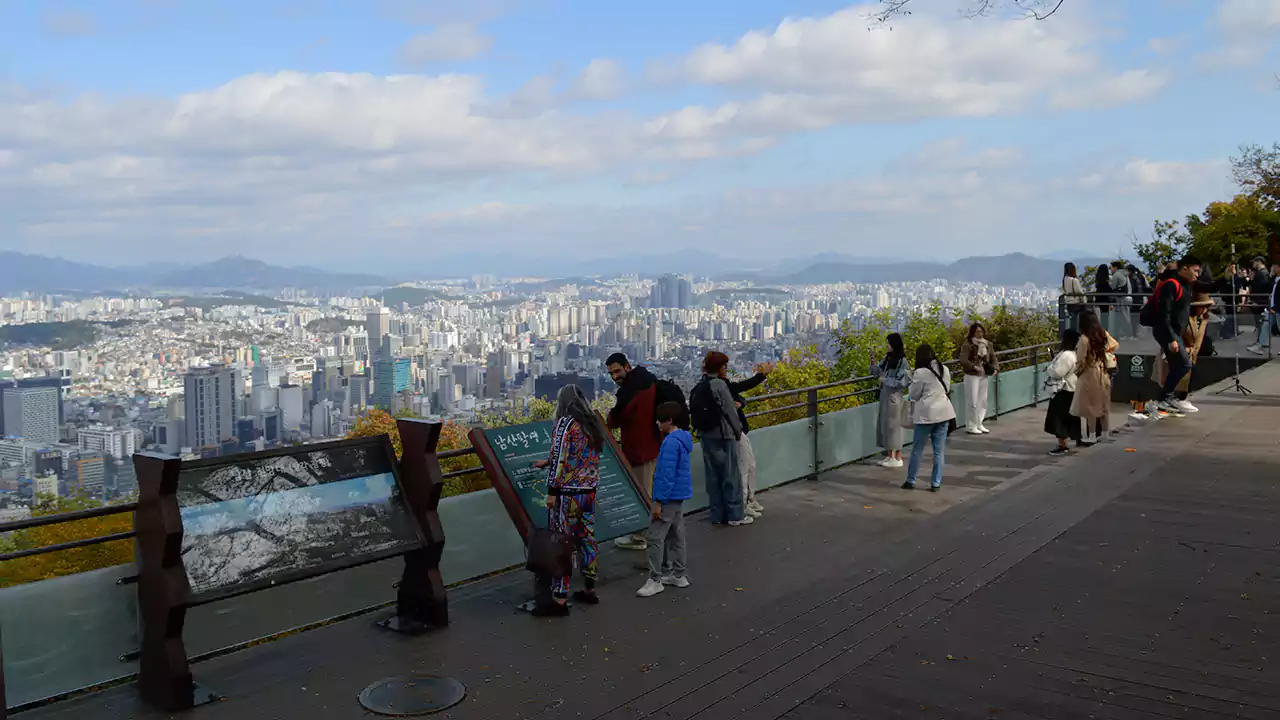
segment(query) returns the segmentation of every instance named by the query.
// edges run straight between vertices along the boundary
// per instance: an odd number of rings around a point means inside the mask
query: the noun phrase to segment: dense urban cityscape
[[[53,326],[65,330],[54,339],[10,338],[0,355],[0,432],[0,500],[5,518],[24,517],[37,495],[80,495],[102,502],[127,497],[137,490],[130,455],[144,449],[189,457],[208,457],[342,437],[368,408],[474,423],[480,413],[522,406],[530,398],[552,398],[564,383],[579,384],[592,399],[614,389],[602,360],[618,350],[687,388],[697,379],[697,359],[710,347],[727,351],[736,371],[784,357],[788,350],[809,343],[825,349],[834,330],[861,327],[880,311],[901,324],[911,310],[937,301],[957,316],[999,305],[1046,308],[1056,301],[1057,290],[1035,286],[999,287],[943,280],[873,284],[836,284],[773,288],[668,275],[565,281],[480,275],[466,280],[393,287],[377,294],[326,296],[288,289],[273,297],[243,295],[193,301],[184,296],[79,298],[29,293],[0,300],[0,320],[8,330]]]

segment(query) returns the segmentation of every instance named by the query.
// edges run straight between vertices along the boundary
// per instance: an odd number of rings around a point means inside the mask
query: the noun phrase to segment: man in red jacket
[[[623,353],[615,353],[606,360],[606,366],[612,378],[618,386],[617,401],[607,418],[609,429],[621,429],[621,445],[625,456],[636,474],[646,496],[651,496],[653,478],[661,442],[655,419],[657,392],[656,378],[643,366],[633,367]],[[646,535],[642,532],[615,540],[615,545],[623,549],[647,550]]]

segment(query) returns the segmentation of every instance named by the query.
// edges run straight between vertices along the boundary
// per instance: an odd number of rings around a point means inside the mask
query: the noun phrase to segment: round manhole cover
[[[366,709],[377,714],[399,717],[431,714],[445,710],[461,702],[466,696],[466,687],[455,679],[429,675],[405,675],[381,680],[367,687],[359,696],[359,702]]]

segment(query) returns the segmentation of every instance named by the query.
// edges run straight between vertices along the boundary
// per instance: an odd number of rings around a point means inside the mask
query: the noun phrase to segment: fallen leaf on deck
[[[737,587],[733,589],[736,591],[734,592],[743,592],[744,590],[745,589],[741,587]]]
[[[1125,452],[1134,453],[1138,452],[1136,448],[1125,448]]]
[[[945,658],[950,661],[954,661],[957,659],[952,655],[948,654]]]
[[[864,509],[872,509],[872,506],[870,505],[864,505]]]

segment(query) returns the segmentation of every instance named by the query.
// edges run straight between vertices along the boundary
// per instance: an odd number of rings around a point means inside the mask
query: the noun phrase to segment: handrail
[[[125,503],[62,513],[38,516],[4,523],[0,523],[0,533],[4,533],[27,529],[35,528],[100,517],[134,512],[137,507],[137,503]]]
[[[53,525],[136,511],[137,503],[129,503],[29,518],[0,524],[0,534],[33,528]],[[747,405],[768,400],[790,397],[816,391],[827,390],[875,380],[875,376],[866,375],[819,385],[781,391],[744,398]],[[117,540],[131,538],[133,533],[125,534],[121,533],[40,548],[15,552],[0,557],[0,561]],[[745,413],[750,418],[807,407],[806,402]],[[439,460],[452,459],[476,454],[473,446],[438,452]],[[1025,353],[1056,346],[1056,342],[997,351],[996,355],[1000,357],[1015,353]],[[832,402],[875,392],[875,388],[869,388],[831,397],[817,399],[819,404]],[[482,465],[443,473],[444,480],[482,472]],[[947,360],[943,364],[949,366],[955,366],[959,360]],[[1028,354],[1027,359],[1034,357]]]

